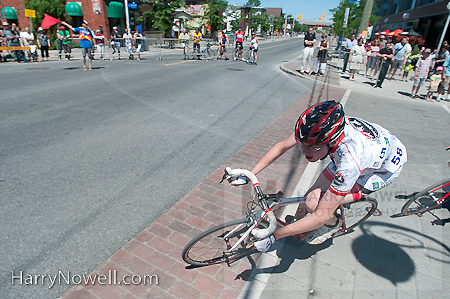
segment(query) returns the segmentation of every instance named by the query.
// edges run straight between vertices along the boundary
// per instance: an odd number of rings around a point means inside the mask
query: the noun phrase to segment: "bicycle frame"
[[[227,243],[227,250],[225,253],[234,251],[239,244],[240,244],[252,234],[256,239],[262,239],[274,232],[277,227],[283,227],[289,225],[277,217],[276,217],[273,211],[285,206],[292,204],[300,204],[306,202],[306,196],[289,198],[267,198],[267,195],[263,194],[258,181],[255,175],[247,170],[237,169],[232,170],[227,167],[226,172],[232,176],[237,176],[243,174],[248,177],[252,181],[254,189],[262,208],[256,211],[248,211],[246,216],[249,221],[249,223],[239,225],[225,235],[224,238]],[[251,225],[235,244],[229,244],[228,237],[249,224]],[[343,206],[346,204],[341,204],[338,209],[340,209],[340,215],[342,222],[342,227],[333,236],[337,236],[347,232],[347,228],[344,215]],[[269,218],[269,228],[265,229],[260,229],[256,228],[265,218]],[[267,203],[267,199],[274,201],[269,204]]]

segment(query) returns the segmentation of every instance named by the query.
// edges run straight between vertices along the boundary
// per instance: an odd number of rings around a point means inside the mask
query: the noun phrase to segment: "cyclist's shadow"
[[[256,269],[256,273],[253,272],[257,267],[255,262],[251,256],[248,257],[249,261],[253,267],[244,271],[239,274],[236,278],[237,279],[249,280],[250,275],[254,275],[262,273],[283,273],[288,270],[295,260],[305,260],[310,258],[318,252],[327,248],[332,245],[332,239],[330,239],[321,244],[317,245],[309,245],[308,243],[304,242],[297,243],[294,237],[288,237],[285,242],[280,249],[277,250],[277,255],[280,259],[280,263],[275,266]]]

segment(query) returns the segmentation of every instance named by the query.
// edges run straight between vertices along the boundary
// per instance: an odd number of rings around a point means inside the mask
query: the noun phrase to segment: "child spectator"
[[[411,60],[409,59],[408,58],[407,62],[404,67],[404,73],[403,71],[402,81],[403,81],[407,82],[408,80],[408,73],[414,69],[414,67],[411,63]]]
[[[431,79],[430,84],[428,90],[427,96],[425,97],[428,99],[426,100],[431,102],[433,97],[433,93],[437,92],[438,90],[438,88],[442,78],[442,74],[443,68],[444,67],[440,66],[436,68],[436,73],[431,76],[430,81]]]
[[[416,67],[414,79],[414,83],[412,89],[412,96],[410,97],[414,98],[417,97],[417,94],[424,81],[425,81],[428,76],[428,73],[431,66],[432,62],[431,58],[429,56],[431,52],[431,49],[427,48],[424,52],[423,56],[419,59],[416,65]]]

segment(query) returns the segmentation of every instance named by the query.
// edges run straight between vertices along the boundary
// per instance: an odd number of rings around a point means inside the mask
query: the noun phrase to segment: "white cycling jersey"
[[[378,125],[358,118],[350,117],[346,117],[346,122],[343,133],[337,146],[330,154],[332,161],[326,170],[325,174],[328,178],[333,174],[332,182],[329,189],[332,193],[343,196],[349,193],[358,181],[359,186],[372,192],[385,186],[392,182],[399,174],[402,166],[407,160],[407,155],[405,147],[398,138],[382,127]],[[371,180],[372,176],[377,178]]]

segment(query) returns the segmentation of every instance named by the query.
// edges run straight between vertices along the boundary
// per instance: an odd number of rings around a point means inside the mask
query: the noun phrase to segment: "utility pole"
[[[366,0],[365,5],[363,10],[359,27],[357,34],[357,36],[361,34],[362,32],[363,31],[367,29],[367,25],[369,21],[372,12],[373,4],[374,0]]]

